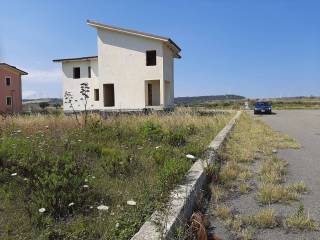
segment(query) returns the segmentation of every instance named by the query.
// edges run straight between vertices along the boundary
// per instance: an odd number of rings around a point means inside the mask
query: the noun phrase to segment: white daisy
[[[128,200],[130,201],[127,201],[127,205],[134,206],[136,205],[136,202],[132,200]]]
[[[41,208],[38,210],[40,213],[43,213],[47,210],[45,208]]]
[[[99,210],[107,211],[109,208],[109,207],[104,205],[100,205],[96,208]]]
[[[195,156],[191,155],[192,154],[188,154],[185,156],[189,159],[195,159]]]

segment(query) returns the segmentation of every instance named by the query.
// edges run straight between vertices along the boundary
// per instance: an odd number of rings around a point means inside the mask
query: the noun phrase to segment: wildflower
[[[17,130],[16,133],[21,133],[22,131],[21,130]]]
[[[88,182],[88,179],[86,177],[85,182]]]
[[[278,150],[274,149],[273,148],[272,153],[277,153],[277,151]]]
[[[92,179],[95,179],[97,177],[93,176],[92,175]]]
[[[83,188],[89,188],[89,186],[87,185],[83,185]]]
[[[191,155],[192,154],[188,154],[185,156],[189,159],[195,159],[195,156]]]
[[[68,207],[70,207],[74,205],[76,203],[72,202],[68,204]]]
[[[12,173],[11,176],[17,176],[17,173]]]
[[[158,149],[162,146],[156,146],[155,149]]]
[[[96,208],[99,210],[107,211],[109,208],[109,207],[104,205],[100,205]]]
[[[127,201],[127,205],[134,206],[136,205],[136,202],[132,200],[128,200],[130,201]]]
[[[29,179],[27,178],[22,179],[25,181],[26,181]]]
[[[81,138],[80,140],[79,138],[78,142],[82,142]]]
[[[43,213],[47,210],[45,208],[41,208],[38,210],[40,213]]]
[[[93,209],[93,206],[88,207],[91,209]]]
[[[115,227],[118,228],[120,224],[118,223],[116,223]]]

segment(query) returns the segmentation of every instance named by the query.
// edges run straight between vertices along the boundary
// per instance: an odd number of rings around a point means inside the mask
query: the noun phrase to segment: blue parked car
[[[270,103],[266,102],[257,102],[255,105],[254,110],[254,114],[264,113],[269,114],[273,113],[272,112],[272,107]]]

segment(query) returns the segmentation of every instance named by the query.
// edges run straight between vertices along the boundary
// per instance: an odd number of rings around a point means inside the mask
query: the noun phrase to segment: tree
[[[49,106],[50,104],[47,102],[40,102],[39,105],[39,107],[43,110]]]

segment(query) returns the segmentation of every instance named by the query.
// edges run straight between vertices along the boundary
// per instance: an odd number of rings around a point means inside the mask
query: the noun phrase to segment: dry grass
[[[271,157],[273,158],[267,160],[263,162],[260,172],[260,179],[263,183],[267,183],[278,184],[283,182],[285,177],[287,173],[287,166],[288,164],[286,162],[275,157]]]
[[[272,228],[277,226],[277,220],[276,215],[274,209],[269,208],[267,209],[261,210],[260,212],[255,215],[249,216],[245,216],[244,215],[243,220],[246,224],[254,226],[260,228]]]
[[[304,211],[304,207],[303,204],[299,204],[301,205],[299,206],[296,213],[284,219],[283,223],[285,227],[291,230],[296,231],[313,231],[318,230],[318,224],[314,220],[310,218],[309,213],[306,215]]]
[[[231,217],[232,216],[232,212],[230,208],[228,206],[222,205],[218,205],[214,210],[214,215],[219,218],[223,220],[225,220]]]
[[[255,239],[254,238],[254,228],[246,226],[242,219],[242,216],[236,215],[226,219],[225,222],[228,227],[233,233],[236,237],[236,239],[247,240]]]
[[[243,194],[248,193],[251,189],[249,184],[243,182],[239,184],[239,192]]]
[[[260,121],[256,117],[254,122],[248,114],[243,114],[240,121],[235,128],[229,140],[227,145],[222,149],[220,154],[222,158],[228,161],[233,161],[245,163],[249,163],[253,161],[261,155],[272,155],[272,150],[279,148],[299,148],[299,144],[296,143],[296,141],[286,135],[273,131],[270,127]]]
[[[214,200],[215,203],[218,203],[225,199],[227,192],[221,185],[213,185],[212,187],[211,185],[211,190],[212,196]]]
[[[279,202],[282,203],[287,203],[291,201],[294,201],[299,200],[300,196],[298,192],[294,191],[291,190],[284,186],[277,184],[263,184],[258,190],[257,195],[256,197],[258,202],[262,204],[270,204]]]
[[[219,179],[223,184],[228,185],[233,181],[237,179],[239,175],[243,170],[241,166],[237,163],[235,161],[232,161],[228,162],[221,167],[219,175]]]
[[[291,191],[299,193],[305,193],[309,190],[308,189],[304,182],[300,181],[302,182],[294,183],[293,183],[287,186],[287,188]]]

